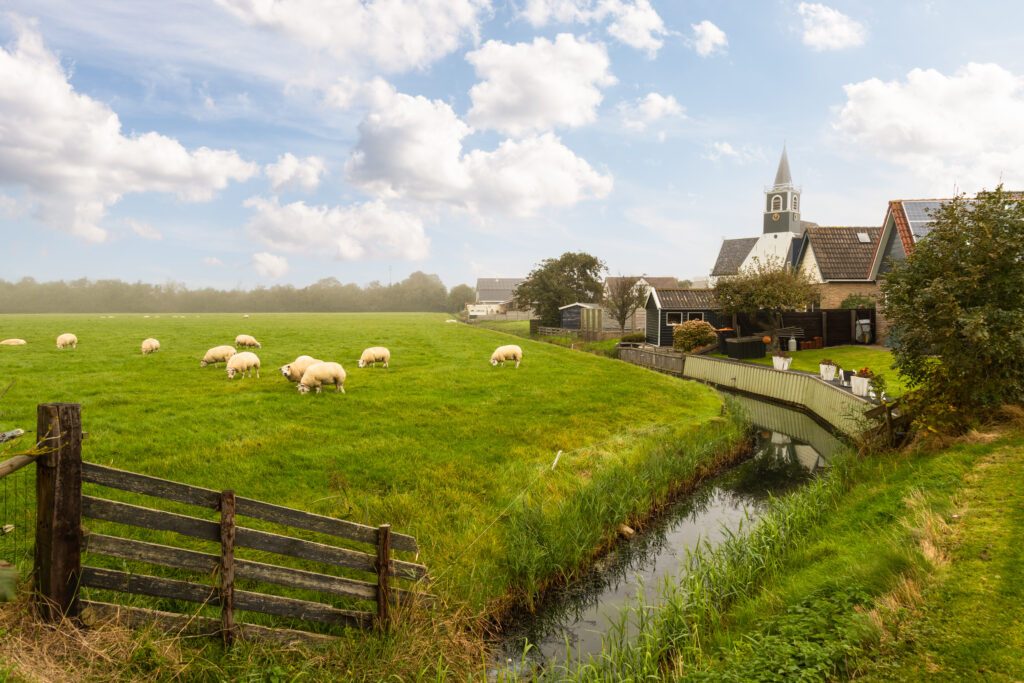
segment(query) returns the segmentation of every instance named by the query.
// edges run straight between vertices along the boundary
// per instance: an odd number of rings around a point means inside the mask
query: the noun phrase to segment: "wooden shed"
[[[603,310],[599,304],[576,302],[559,308],[561,315],[561,322],[560,327],[564,329],[577,330],[599,331],[602,327]]]
[[[672,346],[673,325],[680,324],[689,320],[703,320],[718,328],[728,324],[714,295],[714,291],[709,289],[664,289],[654,288],[650,291],[645,305],[646,315],[646,340],[648,344],[660,346]]]

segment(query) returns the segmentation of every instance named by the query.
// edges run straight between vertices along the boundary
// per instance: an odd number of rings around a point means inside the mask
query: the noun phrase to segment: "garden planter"
[[[854,375],[851,379],[851,388],[854,395],[855,395],[867,398],[870,386],[871,378],[867,377],[862,377]]]
[[[785,357],[773,356],[773,365],[776,370],[784,371],[788,370],[792,361],[792,358]]]
[[[821,378],[825,381],[831,382],[835,379],[837,370],[837,365],[819,365],[819,370]]]

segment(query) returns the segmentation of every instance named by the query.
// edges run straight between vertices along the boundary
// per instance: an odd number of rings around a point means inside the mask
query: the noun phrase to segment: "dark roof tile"
[[[711,274],[716,277],[723,276],[736,275],[740,267],[760,238],[750,238],[730,239],[724,240],[714,267]]]
[[[721,308],[712,289],[668,289],[656,288],[656,293],[662,309],[701,310],[715,310]]]
[[[865,280],[869,278],[874,255],[881,233],[881,227],[847,227],[815,227],[807,229],[807,236],[813,250],[823,281],[844,280]],[[869,240],[863,243],[857,234],[865,234]]]

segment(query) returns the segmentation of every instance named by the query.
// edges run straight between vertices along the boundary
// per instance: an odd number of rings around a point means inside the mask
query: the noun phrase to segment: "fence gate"
[[[76,404],[46,404],[38,406],[38,435],[46,453],[37,459],[36,489],[38,505],[34,563],[35,575],[34,599],[41,616],[48,620],[83,616],[89,621],[114,617],[133,626],[152,621],[174,630],[187,625],[220,635],[228,646],[240,634],[282,639],[323,638],[312,633],[247,624],[236,619],[236,611],[254,612],[327,625],[388,628],[394,621],[394,608],[427,597],[419,588],[428,580],[426,566],[394,557],[394,552],[418,553],[415,537],[393,532],[389,525],[372,527],[237,496],[234,491],[216,491],[81,461],[81,407]],[[80,596],[80,588],[92,588],[219,607],[220,619],[93,601]],[[82,529],[82,519],[118,524],[197,539],[219,546],[219,552],[207,552]],[[82,494],[82,482],[217,512],[219,519],[214,520]],[[82,564],[82,553],[201,574],[208,582],[179,579]],[[374,603],[374,611],[336,607],[324,599],[302,599],[236,587],[238,581],[272,584],[307,593],[325,594],[356,603]],[[345,575],[296,568],[236,557],[239,549],[286,556],[344,571]],[[330,537],[370,547],[366,551],[240,525],[239,516],[300,530],[307,536]],[[367,574],[368,580],[354,577],[353,573]],[[397,581],[413,582],[404,588]]]

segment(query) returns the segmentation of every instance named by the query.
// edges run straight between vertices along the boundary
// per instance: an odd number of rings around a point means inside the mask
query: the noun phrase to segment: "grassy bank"
[[[976,435],[947,449],[846,460],[830,477],[778,502],[748,536],[735,539],[693,560],[691,572],[665,593],[663,603],[654,609],[639,607],[635,617],[643,623],[642,635],[634,643],[608,640],[603,657],[571,672],[576,680],[662,679],[751,681],[814,680],[855,677],[877,680],[921,680],[939,675],[958,680],[981,678],[1019,680],[1023,670],[1019,654],[1024,633],[1024,596],[1019,541],[1024,525],[1020,472],[1024,461],[1024,436],[1018,430],[997,438]]]
[[[1,404],[0,426],[33,428],[37,402],[80,401],[87,433],[84,459],[163,477],[374,525],[387,521],[398,531],[415,535],[441,601],[438,612],[393,636],[349,632],[330,652],[311,657],[246,645],[225,656],[215,644],[185,643],[153,661],[176,661],[213,679],[243,675],[253,660],[319,679],[338,669],[352,678],[376,679],[383,671],[414,679],[417,673],[478,669],[481,640],[473,628],[550,582],[566,579],[608,541],[614,525],[640,515],[670,488],[714,467],[741,436],[735,423],[721,419],[722,400],[710,389],[590,355],[523,339],[523,367],[491,368],[489,353],[507,338],[492,331],[444,323],[446,315],[303,315],[238,316],[0,316],[3,335],[27,338],[28,346],[2,348],[0,377],[17,381]],[[347,393],[301,396],[275,369],[302,353],[340,362],[348,369]],[[262,379],[227,381],[223,367],[198,368],[202,352],[245,331],[261,340]],[[392,349],[391,369],[357,369],[355,361],[363,347],[380,344]],[[163,543],[200,546],[180,538],[124,528],[117,531]],[[56,351],[52,339],[65,330],[75,332],[81,341],[75,351]],[[161,339],[161,352],[144,358],[137,346],[147,335]],[[102,490],[103,496],[152,505],[153,501]],[[159,678],[166,672],[158,665],[140,678]],[[130,669],[111,669],[126,678]]]

